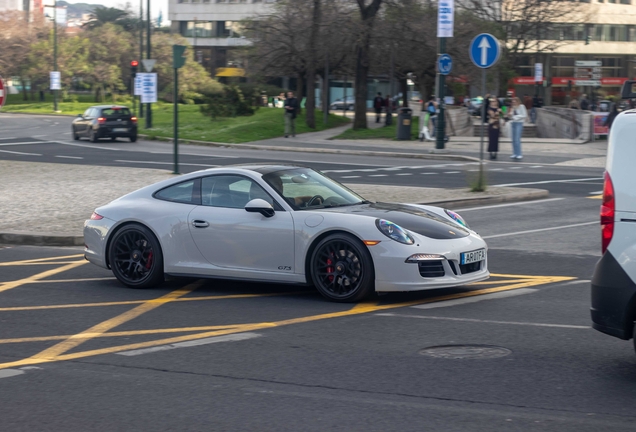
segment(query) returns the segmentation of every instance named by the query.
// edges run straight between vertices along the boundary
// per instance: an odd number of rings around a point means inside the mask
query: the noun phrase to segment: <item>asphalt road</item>
[[[120,285],[109,272],[84,262],[79,248],[0,247],[0,417],[3,431],[233,430],[294,431],[384,431],[389,430],[500,431],[623,431],[635,429],[636,357],[631,344],[591,330],[589,315],[589,280],[600,251],[597,196],[602,188],[599,169],[524,165],[501,163],[490,180],[512,183],[537,183],[551,190],[551,198],[541,201],[473,207],[460,212],[489,244],[490,281],[453,289],[380,296],[360,305],[329,304],[312,290],[301,286],[176,279],[152,290],[130,290]],[[415,185],[448,186],[464,180],[472,165],[449,166],[437,161],[195,148],[183,150],[203,152],[186,162],[217,165],[250,161],[304,159],[338,178],[360,174],[359,182]],[[105,143],[78,146],[49,142],[0,146],[0,157],[33,161],[144,166],[143,162],[162,162],[170,145],[158,143]],[[25,129],[31,140],[47,138]],[[40,154],[20,155],[5,151]]]

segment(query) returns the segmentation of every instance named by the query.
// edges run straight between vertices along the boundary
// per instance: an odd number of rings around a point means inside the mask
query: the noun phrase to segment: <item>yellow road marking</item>
[[[602,193],[601,195],[595,195],[589,196],[586,198],[591,199],[602,199],[603,197]]]
[[[22,360],[0,364],[0,369],[57,361],[62,361],[143,348],[169,344],[211,337],[284,326],[340,317],[357,315],[385,310],[475,296],[497,292],[513,290],[527,287],[572,280],[577,278],[552,276],[546,277],[534,277],[529,277],[523,282],[502,286],[452,294],[444,296],[398,303],[381,305],[373,302],[359,304],[348,310],[278,321],[239,325],[235,327],[167,338],[163,339],[130,344],[67,354],[62,353],[67,351],[56,347],[61,346],[65,349],[67,343],[72,344],[75,339],[69,339],[35,356]],[[81,343],[89,338],[99,336],[106,331],[104,323],[75,336]],[[87,333],[98,333],[98,335],[91,335]],[[119,317],[105,322],[111,322]],[[515,279],[520,275],[513,275]],[[96,328],[104,331],[95,331]],[[55,354],[52,358],[50,354]]]
[[[125,301],[103,302],[94,303],[74,304],[49,305],[37,306],[8,307],[0,308],[0,312],[39,310],[62,309],[70,308],[99,307],[126,305],[142,304],[150,300],[134,300],[132,301]],[[173,299],[173,302],[204,301],[211,300],[239,299],[244,298],[265,297],[306,294],[312,291],[300,291],[296,292],[271,293],[255,294],[242,294],[230,295],[202,296]]]
[[[70,262],[68,261],[44,261],[42,262],[24,262],[12,263],[9,265],[6,263],[0,263],[0,266],[9,266],[13,267],[26,266],[41,266],[62,265],[67,264]]]
[[[177,298],[184,296],[200,286],[202,282],[196,282],[181,289],[179,289],[155,299],[149,300],[131,310],[96,325],[82,332],[67,338],[65,341],[55,345],[31,357],[33,359],[54,360],[60,355],[95,337],[112,329]]]
[[[84,255],[82,254],[76,254],[72,255],[62,256],[57,256],[45,258],[35,259],[22,260],[9,262],[4,262],[0,263],[0,266],[8,266],[25,264],[33,264],[42,262],[59,260],[77,258],[82,257],[83,259]]]
[[[107,280],[111,280],[115,281],[117,279],[113,276],[114,277],[91,278],[68,279],[55,279],[41,280],[30,282],[33,283],[40,283],[38,284],[47,283],[64,283],[83,282],[102,281]]]
[[[78,261],[71,262],[61,267],[54,269],[48,270],[44,272],[22,279],[8,282],[0,283],[0,293],[17,287],[26,284],[46,278],[72,269],[78,267],[87,263],[87,261],[82,260]]]

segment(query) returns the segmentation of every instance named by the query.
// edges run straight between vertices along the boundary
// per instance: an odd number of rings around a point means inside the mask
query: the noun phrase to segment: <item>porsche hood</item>
[[[387,203],[371,203],[368,204],[321,209],[321,211],[344,213],[373,217],[379,219],[384,219],[394,223],[405,229],[429,238],[442,240],[447,239],[455,239],[469,236],[469,231],[460,225],[431,212],[407,205]]]

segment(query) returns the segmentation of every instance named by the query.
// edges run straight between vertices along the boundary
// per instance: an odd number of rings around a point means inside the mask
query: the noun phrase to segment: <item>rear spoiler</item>
[[[636,80],[629,80],[624,82],[621,93],[621,98],[624,99],[632,99],[636,98]]]

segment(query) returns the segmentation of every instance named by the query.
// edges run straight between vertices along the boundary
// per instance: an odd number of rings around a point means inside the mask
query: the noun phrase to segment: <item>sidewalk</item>
[[[3,210],[0,214],[0,244],[18,244],[60,246],[83,245],[83,224],[96,208],[137,189],[155,182],[175,177],[166,170],[143,169],[144,176],[139,175],[140,169],[131,168],[0,161],[0,206]],[[472,193],[465,189],[445,189],[359,184],[347,185],[369,200],[411,203],[439,204],[449,208],[512,201],[523,201],[548,197],[548,192],[540,189],[514,188],[493,188],[483,193]]]

